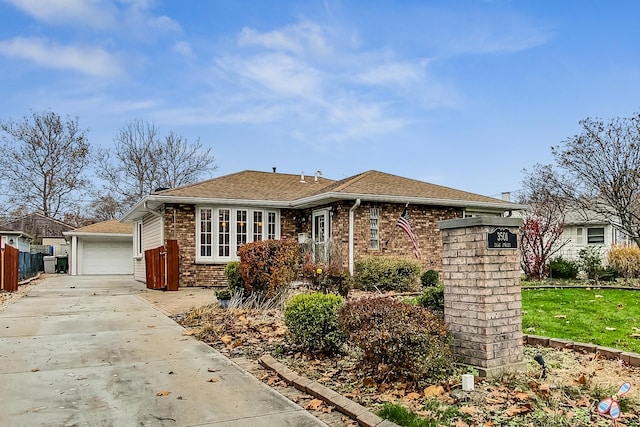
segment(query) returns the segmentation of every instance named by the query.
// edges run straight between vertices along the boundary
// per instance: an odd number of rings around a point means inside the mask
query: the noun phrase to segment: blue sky
[[[640,1],[567,1],[545,0],[517,1],[388,1],[96,0],[0,0],[0,73],[0,119],[17,121],[32,111],[51,110],[62,115],[77,116],[94,146],[110,146],[116,131],[135,118],[154,122],[163,133],[173,130],[212,149],[219,167],[214,177],[247,169],[312,174],[319,169],[326,178],[339,179],[373,169],[491,196],[520,189],[523,168],[551,162],[550,147],[579,132],[579,120],[588,117],[626,117],[640,109],[640,24]]]

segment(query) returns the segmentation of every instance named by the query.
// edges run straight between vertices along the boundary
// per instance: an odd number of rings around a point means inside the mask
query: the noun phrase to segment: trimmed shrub
[[[549,267],[549,274],[551,278],[558,279],[576,279],[579,272],[579,264],[573,261],[566,260],[561,257],[557,257],[550,262]]]
[[[351,299],[339,310],[338,317],[340,328],[350,341],[363,350],[363,365],[368,368],[372,375],[378,375],[387,380],[401,379],[415,381],[424,386],[426,382],[444,380],[454,371],[454,364],[450,345],[451,341],[443,318],[431,310],[418,306],[396,301],[387,297]]]
[[[356,262],[355,267],[355,288],[371,291],[375,290],[384,291],[410,291],[419,289],[419,277],[421,269],[420,262],[403,258],[389,257],[365,257]]]
[[[232,293],[240,292],[244,293],[246,290],[245,284],[240,271],[240,261],[233,261],[226,264],[224,272],[227,280],[227,284]]]
[[[444,284],[437,284],[437,285],[424,288],[421,295],[417,298],[417,302],[420,306],[431,309],[435,311],[443,313],[444,311]]]
[[[240,247],[238,253],[240,260],[240,272],[248,293],[259,292],[269,297],[275,296],[291,283],[296,276],[300,261],[298,243],[294,240],[266,240],[249,243]]]
[[[344,299],[338,295],[317,293],[310,294],[300,294],[291,298],[285,306],[284,315],[285,323],[289,331],[289,337],[292,342],[310,352],[334,353],[339,350],[345,339],[338,326],[337,315],[338,309],[344,305]]]
[[[635,278],[640,277],[640,248],[636,245],[615,245],[617,246],[612,246],[608,253],[608,262],[609,266],[617,271],[621,275],[626,278]]]
[[[434,270],[428,270],[421,275],[421,283],[423,287],[436,286],[439,282],[439,277],[438,273]]]

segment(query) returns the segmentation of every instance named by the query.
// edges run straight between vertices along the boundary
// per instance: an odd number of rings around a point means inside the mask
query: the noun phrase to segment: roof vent
[[[272,168],[273,173],[276,173],[276,167],[275,166],[273,167]]]
[[[306,183],[305,178],[304,171],[302,171],[300,175],[300,183]]]
[[[314,181],[317,185],[318,181],[318,177],[321,176],[322,176],[322,172],[320,170],[316,170],[314,177]]]
[[[163,191],[171,189],[168,187],[159,187],[155,189],[153,193],[157,193]]]

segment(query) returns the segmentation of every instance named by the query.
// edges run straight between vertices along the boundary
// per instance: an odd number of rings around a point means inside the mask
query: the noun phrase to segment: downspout
[[[163,217],[163,214],[160,213],[148,207],[148,203],[146,200],[143,205],[144,208],[147,212],[152,214],[157,217]]]
[[[74,276],[78,275],[78,239],[77,235],[73,235],[71,244],[70,265],[70,275]]]
[[[349,272],[353,277],[354,271],[354,211],[360,206],[361,200],[357,198],[354,205],[350,208],[349,213]]]

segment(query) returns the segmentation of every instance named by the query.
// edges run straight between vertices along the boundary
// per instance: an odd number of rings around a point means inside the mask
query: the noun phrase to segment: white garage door
[[[104,241],[84,241],[82,250],[79,275],[80,274],[133,274],[132,241],[118,241],[106,240]]]

